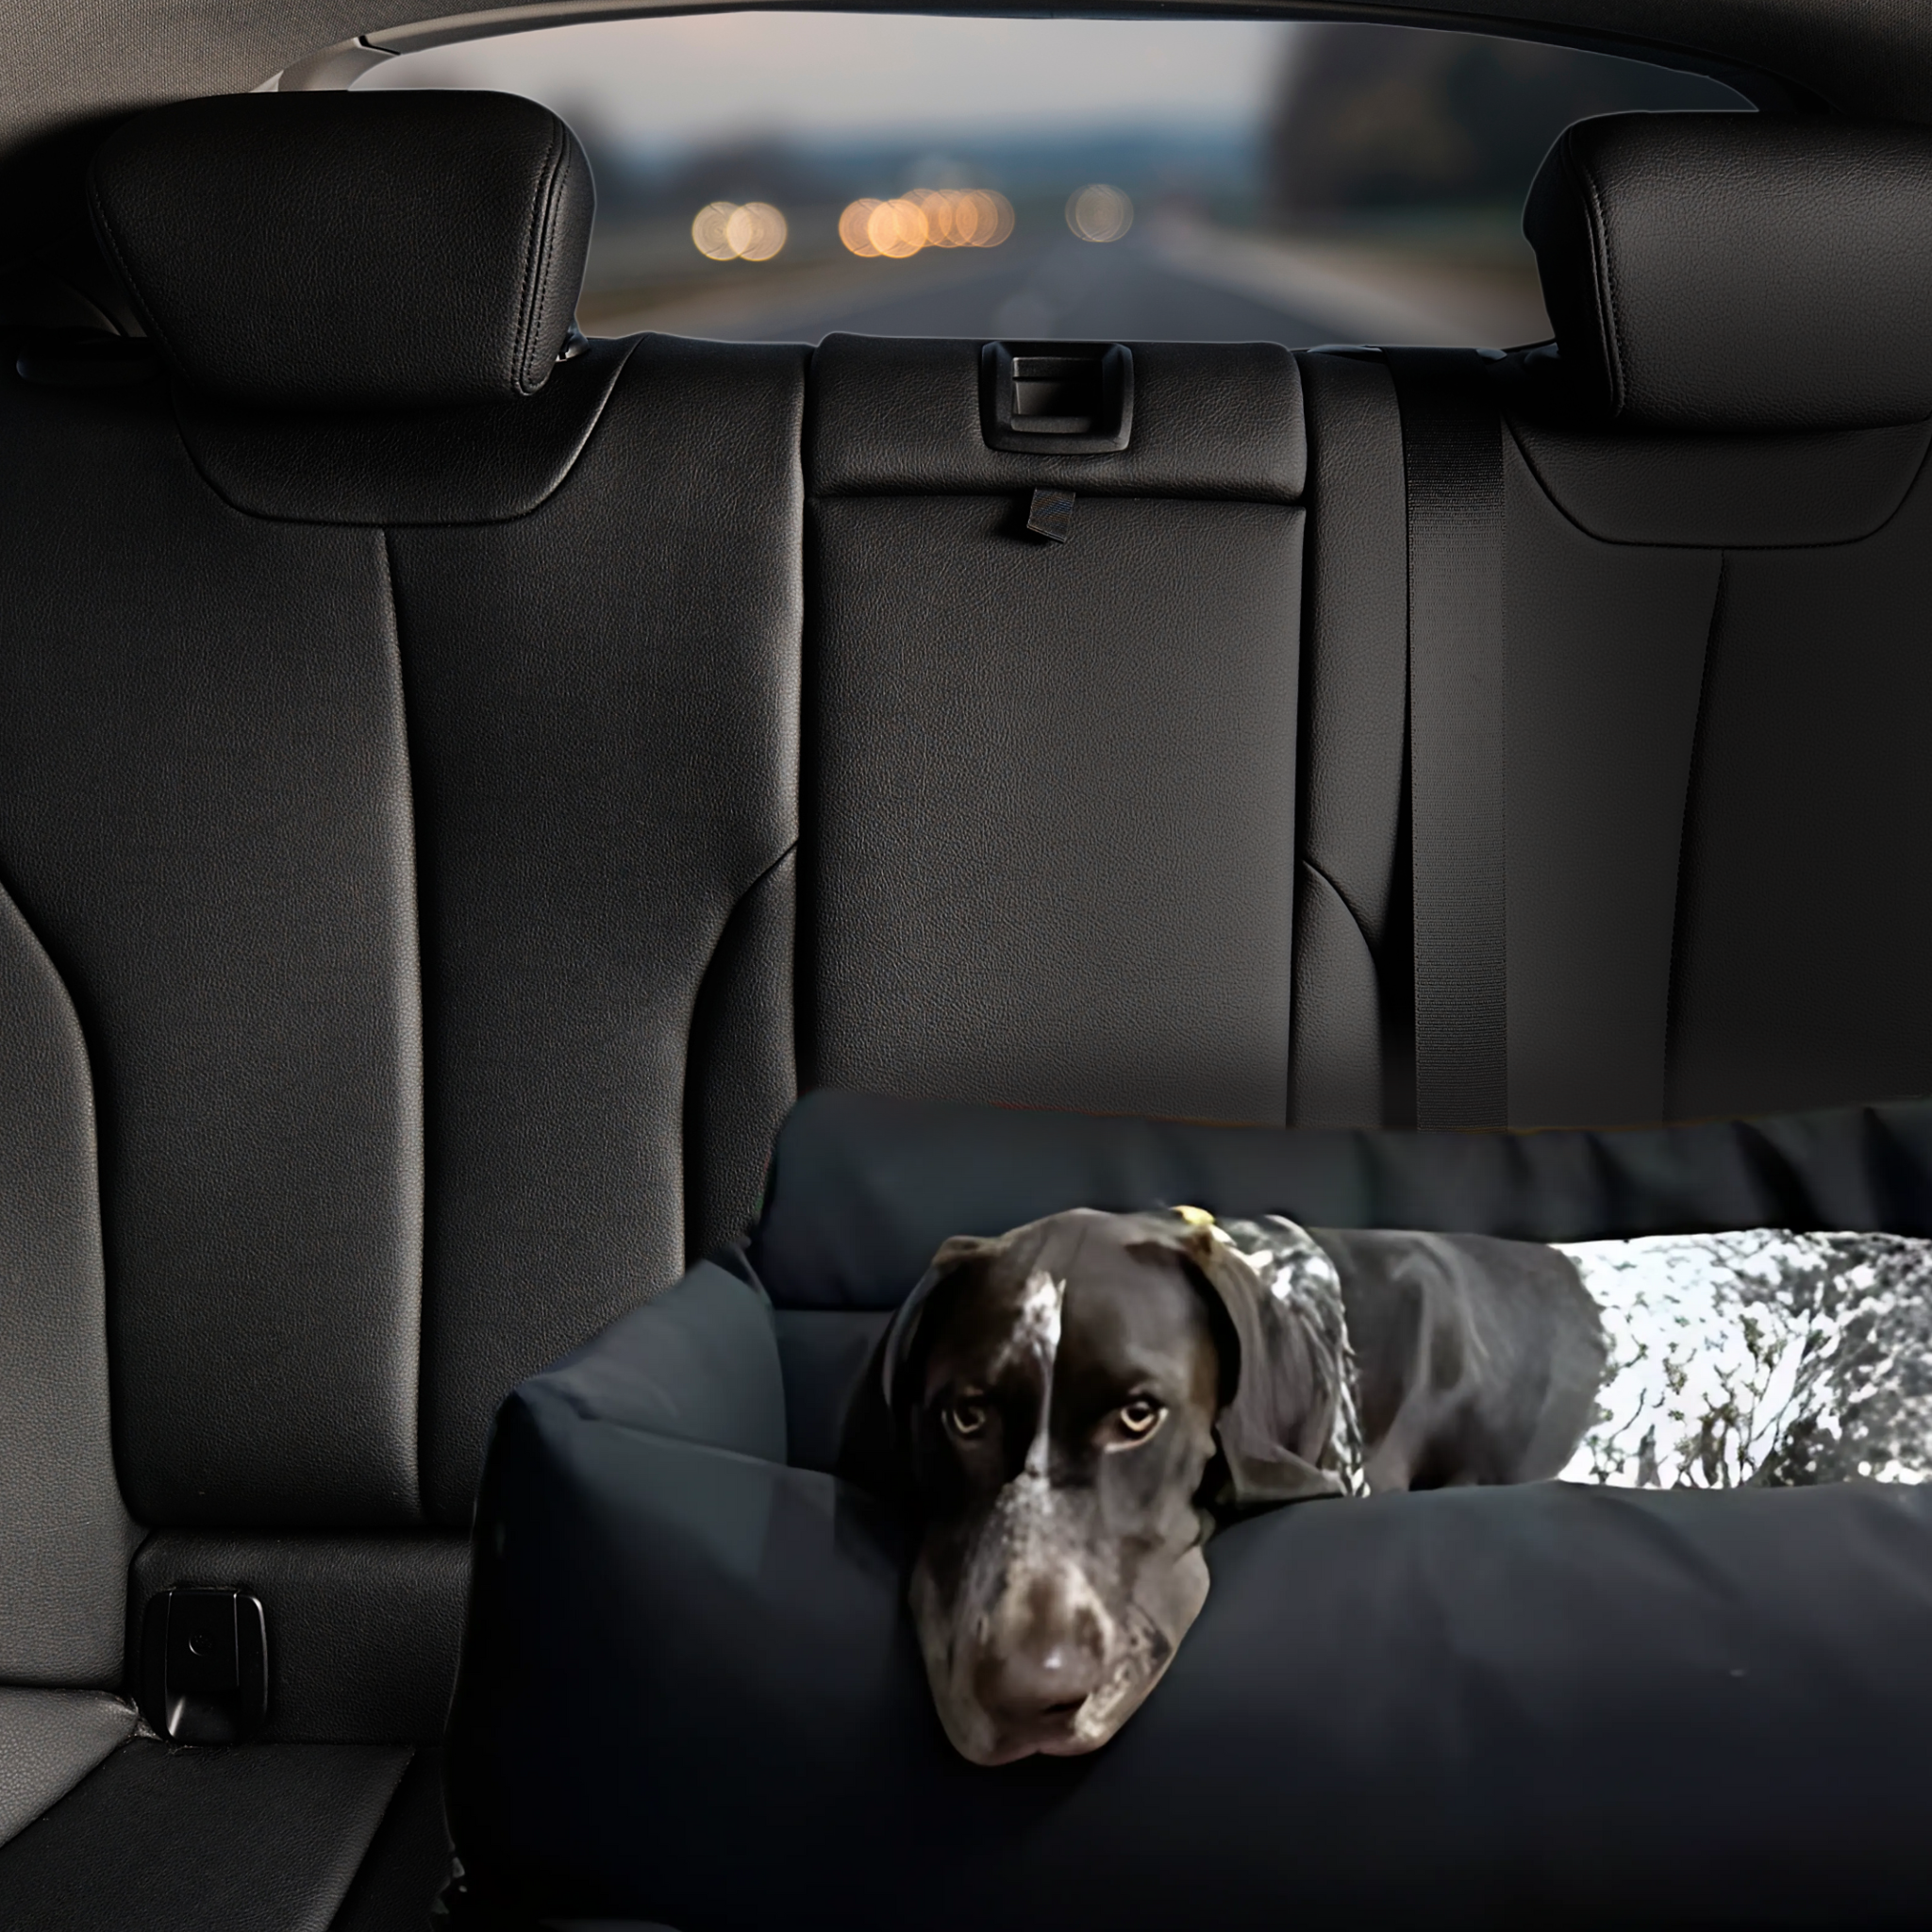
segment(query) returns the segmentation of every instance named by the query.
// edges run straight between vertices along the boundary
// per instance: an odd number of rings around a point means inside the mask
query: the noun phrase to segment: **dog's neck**
[[[1357,1367],[1348,1327],[1340,1274],[1332,1258],[1305,1229],[1281,1215],[1221,1223],[1217,1230],[1256,1273],[1264,1293],[1305,1352],[1311,1378],[1313,1405],[1331,1416],[1326,1441],[1311,1461],[1339,1479],[1346,1495],[1367,1494]]]

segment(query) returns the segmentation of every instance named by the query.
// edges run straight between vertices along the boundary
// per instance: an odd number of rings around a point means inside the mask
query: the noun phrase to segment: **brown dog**
[[[1215,1516],[1313,1495],[1546,1477],[1562,1468],[1587,1424],[1605,1361],[1597,1313],[1570,1262],[1552,1249],[1473,1237],[1307,1232],[1283,1220],[1216,1226],[1198,1210],[1121,1216],[1079,1208],[992,1238],[947,1241],[882,1341],[874,1391],[923,1524],[909,1595],[939,1713],[955,1746],[978,1764],[1091,1751],[1108,1740],[1158,1682],[1208,1593],[1204,1546]]]

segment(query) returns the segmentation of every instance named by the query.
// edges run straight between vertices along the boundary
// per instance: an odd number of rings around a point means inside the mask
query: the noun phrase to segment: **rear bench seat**
[[[1887,1011],[1921,921],[1922,814],[1902,746],[1919,713],[1910,515],[1931,404],[1866,324],[1905,260],[1871,266],[1844,320],[1864,387],[1828,377],[1816,331],[1717,422],[1683,422],[1642,353],[1594,400],[1571,257],[1541,236],[1566,359],[1411,359],[1135,344],[1133,436],[1120,454],[987,447],[979,344],[832,341],[807,351],[569,337],[589,202],[580,156],[551,116],[497,97],[289,95],[205,102],[139,117],[101,155],[97,215],[174,379],[78,388],[79,355],[28,343],[39,380],[0,386],[7,567],[0,574],[0,982],[7,990],[3,1351],[34,1366],[1,1408],[0,1716],[21,1739],[0,1785],[0,1925],[412,1924],[443,1859],[433,1759],[458,1629],[471,1483],[499,1394],[744,1222],[797,1058],[807,1082],[1245,1120],[1578,1119],[1925,1088],[1918,1011]],[[1713,243],[1617,211],[1726,139],[1805,182],[1824,141],[1832,191],[1784,211],[1808,247],[1905,166],[1897,137],[1675,121],[1661,132],[1576,137],[1619,266],[1662,292],[1620,319],[1699,392],[1749,344],[1693,271]],[[126,1673],[150,1595],[175,1585],[243,1586],[267,1605],[271,1698],[260,1740],[231,1751],[133,1738]],[[1760,889],[1821,848],[1814,811],[1909,908],[1849,960],[1828,934],[1759,959]],[[1444,518],[1489,563],[1456,637],[1507,638],[1498,805],[1444,724]],[[1821,1052],[1779,1045],[1814,983],[1847,992]],[[1831,684],[1809,641],[1840,609],[1857,613]],[[1819,727],[1827,752],[1786,782],[1778,749]],[[1743,267],[1773,258],[1742,208]]]
[[[1932,706],[1932,139],[1916,129],[1781,122],[1751,114],[1610,116],[1571,128],[1542,168],[1526,214],[1561,352],[1309,357],[1311,591],[1297,966],[1296,1119],[1314,1124],[1626,1124],[1901,1096],[1932,1091],[1932,802],[1924,749]]]

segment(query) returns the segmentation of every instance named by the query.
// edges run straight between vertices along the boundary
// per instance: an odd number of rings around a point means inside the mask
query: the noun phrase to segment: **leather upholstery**
[[[85,1035],[101,1135],[100,1186],[120,1481],[136,1518],[152,1524],[371,1527],[416,1520],[422,1201],[421,997],[408,756],[389,575],[378,532],[240,519],[208,490],[184,455],[160,386],[115,391],[45,391],[10,380],[0,391],[0,521],[13,538],[0,590],[0,858],[15,902],[65,980]]]
[[[134,1539],[117,1487],[109,1436],[108,1362],[93,1112],[86,1044],[59,975],[11,901],[0,891],[0,1678],[12,1684],[111,1685],[121,1675],[121,1584]],[[34,1754],[0,1746],[0,1763]],[[9,1800],[0,1793],[0,1831]]]
[[[805,351],[649,340],[640,344],[569,482],[529,516],[506,524],[390,531],[412,756],[426,987],[428,1148],[422,1458],[431,1520],[467,1526],[488,1421],[508,1387],[678,1275],[686,1257],[684,1120],[710,1069],[690,1056],[701,991],[739,907],[795,841],[802,519],[798,449]],[[780,976],[784,936],[767,920],[752,934],[751,988],[724,996],[744,1028],[734,1045],[740,1148],[708,1147],[707,1213],[719,1227],[755,1211],[760,1152],[790,1095],[790,1016],[754,990]],[[714,1189],[722,1159],[745,1191],[727,1204]]]
[[[1296,367],[1285,351],[1263,347],[1136,347],[1134,440],[1122,455],[1038,457],[988,450],[978,418],[978,343],[830,340],[813,356],[808,455],[811,519],[800,1075],[807,1083],[1275,1122],[1286,1109],[1292,902],[1294,768],[1304,456]],[[1076,491],[1072,541],[1051,545],[1026,533],[1026,491],[1051,480]]]
[[[442,1751],[420,1748],[413,1754],[329,1932],[434,1932],[428,1909],[450,1877],[451,1854],[442,1798]]]
[[[1932,1005],[1924,999],[1925,961],[1932,957],[1932,792],[1924,783],[1924,736],[1932,708],[1932,658],[1925,650],[1928,559],[1932,559],[1932,476],[1923,476],[1896,518],[1861,544],[1726,555],[1708,653],[1686,825],[1672,1010],[1669,1109],[1675,1118],[1932,1091]]]
[[[288,1932],[327,1932],[410,1760],[407,1746],[277,1745],[177,1750],[139,1738],[127,1744],[0,1853],[0,1924],[45,1932],[233,1932],[242,1925]]]
[[[126,1701],[104,1691],[26,1689],[0,1686],[0,1845],[5,1843],[54,1805],[132,1733],[137,1716]]]
[[[1342,1125],[1412,1118],[1413,1091],[1404,1092],[1407,880],[1401,878],[1407,668],[1407,541],[1401,423],[1390,374],[1377,358],[1323,352],[1300,358],[1309,441],[1307,623],[1304,648],[1291,1118],[1299,1124]]]
[[[1576,531],[1539,490],[1519,451],[1506,447],[1504,521],[1507,693],[1505,703],[1505,860],[1507,890],[1509,1122],[1521,1125],[1640,1123],[1665,1118],[1665,1035],[1680,841],[1707,634],[1719,580],[1719,558],[1709,551],[1604,545]]]
[[[761,1197],[774,1131],[798,1092],[793,1026],[797,872],[795,849],[790,849],[741,894],[724,926],[698,989],[691,1015],[685,1078],[686,1257],[694,1259],[744,1236]]]
[[[231,95],[174,105],[134,118],[104,142],[92,166],[91,195],[98,233],[175,373],[191,386],[232,402],[281,408],[419,407],[528,396],[544,387],[572,325],[594,202],[588,163],[574,136],[553,113],[516,96],[430,91],[409,94],[312,92]]]
[[[1921,127],[1786,119],[1740,112],[1611,115],[1576,124],[1557,140],[1531,190],[1523,225],[1537,253],[1545,300],[1567,369],[1595,409],[1623,425],[1714,432],[1855,429],[1924,421],[1932,406],[1932,133]]]
[[[1074,541],[1052,550],[1018,533],[1006,500],[899,498],[817,504],[810,537],[815,592],[807,924],[812,939],[807,1082],[1048,1105],[1261,1121],[1285,1117],[1290,1003],[1294,716],[1301,513],[1280,508],[1095,499],[1079,504]]]
[[[1551,421],[1539,409],[1518,408],[1513,397],[1509,419],[1516,441],[1545,493],[1585,533],[1611,543],[1752,550],[1851,542],[1872,536],[1899,509],[1932,448],[1932,422],[1857,431],[1714,437],[1670,433],[1607,435]]]
[[[0,571],[0,1004],[9,1129],[1,1173],[8,1357],[35,1374],[0,1394],[0,1478],[10,1539],[0,1573],[0,1682],[111,1683],[151,1591],[181,1584],[250,1589],[267,1607],[272,1701],[263,1740],[233,1755],[129,1747],[82,1782],[0,1857],[0,1924],[139,1925],[418,1924],[447,1867],[435,1768],[408,1750],[440,1734],[460,1629],[474,1470],[491,1408],[509,1383],[679,1273],[688,1244],[741,1230],[755,1208],[771,1132],[792,1094],[791,972],[800,632],[802,351],[657,342],[592,345],[536,393],[311,414],[255,408],[185,382],[82,392],[0,382],[6,569]],[[12,1737],[21,1824],[113,1744],[81,1721]],[[95,1692],[8,1690],[13,1717],[95,1711]],[[150,1534],[129,1573],[115,1469]]]
[[[1082,497],[1072,541],[1050,546],[1024,533],[1024,498],[909,496],[816,502],[810,523],[810,646],[802,1078],[808,1083],[1099,1108],[1279,1122],[1287,1095],[1301,511],[1275,505]]]
[[[201,475],[225,502],[248,514],[275,520],[389,525],[502,522],[526,514],[556,491],[582,454],[633,347],[626,341],[597,341],[556,371],[538,396],[403,411],[301,413],[243,408],[181,389],[175,399],[182,438]]]

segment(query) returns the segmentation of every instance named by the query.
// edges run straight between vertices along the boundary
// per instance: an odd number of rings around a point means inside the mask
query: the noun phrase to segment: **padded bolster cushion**
[[[1557,139],[1532,186],[1524,219],[1563,359],[1594,407],[1630,425],[1716,431],[1853,429],[1932,417],[1932,131],[1916,127],[1794,120],[1742,113],[1623,114],[1577,123]]]
[[[548,109],[508,95],[427,91],[418,92],[245,94],[181,103],[136,116],[97,151],[89,180],[95,226],[175,374],[191,387],[237,403],[280,407],[392,408],[512,398],[542,388],[572,325],[594,205],[589,164],[571,131]]]
[[[979,1770],[953,1755],[934,1715],[903,1598],[904,1528],[860,1491],[780,1457],[794,1391],[759,1279],[711,1262],[512,1395],[500,1416],[478,1509],[475,1592],[447,1760],[454,1842],[476,1893],[533,1917],[641,1919],[704,1932],[835,1923],[850,1932],[1112,1931],[1124,1926],[1879,1926],[1923,1913],[1925,1738],[1932,1730],[1932,1491],[1872,1486],[1668,1493],[1540,1485],[1311,1503],[1239,1524],[1212,1541],[1208,1607],[1144,1710],[1096,1756]],[[1737,1201],[1761,1218],[1767,1186],[1802,1209],[1850,1204],[1860,1170],[1872,1202],[1925,1198],[1932,1110],[1922,1105],[1656,1138],[1591,1173],[1586,1136],[1338,1135],[1191,1127],[816,1095],[791,1116],[759,1245],[772,1301],[831,1311],[904,1295],[942,1231],[1006,1224],[1077,1200],[1147,1207],[1177,1188],[1208,1205],[1345,1208],[1386,1140],[1406,1183],[1384,1201],[1448,1204],[1474,1175],[1470,1225],[1539,1224],[1532,1199],[1551,1183],[1595,1231],[1716,1221]],[[863,1222],[879,1202],[899,1204],[878,1240]],[[1513,1149],[1568,1141],[1569,1153],[1521,1159]],[[1471,1164],[1457,1141],[1497,1150]]]
[[[1220,1126],[818,1091],[796,1104],[778,1138],[765,1208],[749,1247],[750,1259],[781,1308],[873,1309],[895,1308],[942,1240],[954,1233],[987,1235],[1078,1205],[1121,1211],[1189,1202],[1224,1218],[1280,1212],[1311,1226],[1419,1229],[1561,1242],[1764,1227],[1932,1236],[1932,1102],[1919,1100],[1656,1128],[1499,1132]]]

